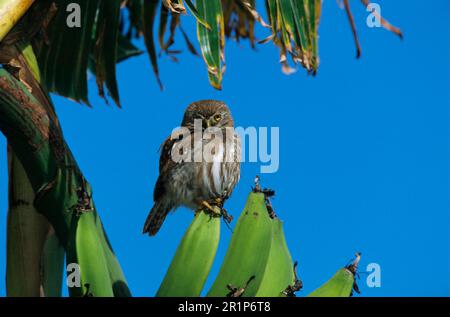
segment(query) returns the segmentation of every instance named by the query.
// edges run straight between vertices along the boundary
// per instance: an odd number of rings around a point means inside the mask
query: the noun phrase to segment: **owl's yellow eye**
[[[219,114],[215,114],[213,118],[215,122],[219,122],[221,120],[222,116]]]

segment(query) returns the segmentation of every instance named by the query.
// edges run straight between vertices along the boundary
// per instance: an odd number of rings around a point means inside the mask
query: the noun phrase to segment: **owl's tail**
[[[149,215],[148,215],[144,225],[143,232],[144,234],[147,233],[151,236],[154,236],[158,232],[164,221],[171,208],[171,207],[164,203],[160,201],[159,201],[157,202],[156,202],[151,210]]]

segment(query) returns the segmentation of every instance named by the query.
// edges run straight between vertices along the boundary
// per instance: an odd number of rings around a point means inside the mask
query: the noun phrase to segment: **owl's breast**
[[[240,143],[237,137],[233,136],[225,141],[213,145],[202,142],[202,146],[198,147],[194,147],[194,152],[191,161],[180,162],[173,171],[171,189],[172,195],[179,204],[184,205],[193,209],[197,207],[197,203],[202,200],[210,200],[216,198],[228,197],[239,179],[240,169]]]
[[[197,178],[202,182],[198,185],[202,190],[204,196],[208,196],[209,198],[228,197],[239,179],[240,171],[240,139],[234,134],[225,139],[225,140],[211,149],[211,151],[207,148],[203,149],[205,160],[201,165],[201,177]]]

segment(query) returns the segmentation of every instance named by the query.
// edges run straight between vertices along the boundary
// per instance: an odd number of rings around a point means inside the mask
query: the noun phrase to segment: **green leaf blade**
[[[203,57],[207,66],[209,80],[212,86],[217,89],[221,89],[222,76],[223,72],[222,63],[223,57],[224,31],[221,0],[197,0],[196,2],[198,11],[201,17],[207,22],[210,27],[210,30],[198,21],[197,24],[197,34],[202,54]]]

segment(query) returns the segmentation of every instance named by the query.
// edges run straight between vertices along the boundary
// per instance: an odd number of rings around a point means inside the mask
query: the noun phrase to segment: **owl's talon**
[[[221,215],[221,210],[216,206],[211,206],[211,204],[210,203],[206,201],[202,201],[201,203],[201,207],[206,208],[206,210],[210,212],[212,214],[210,215],[219,216]]]
[[[214,200],[215,204],[220,207],[222,207],[224,203],[223,199],[220,197],[215,199]]]
[[[227,209],[221,208],[221,215],[226,223],[229,224],[232,222],[233,218],[233,216],[229,214],[226,210]]]
[[[222,217],[227,225],[231,223],[233,219],[232,215],[229,214],[223,207],[223,201],[221,198],[217,198],[209,202],[207,201],[201,201],[200,203],[200,207],[198,211],[204,210],[203,211],[210,213],[211,216]]]

